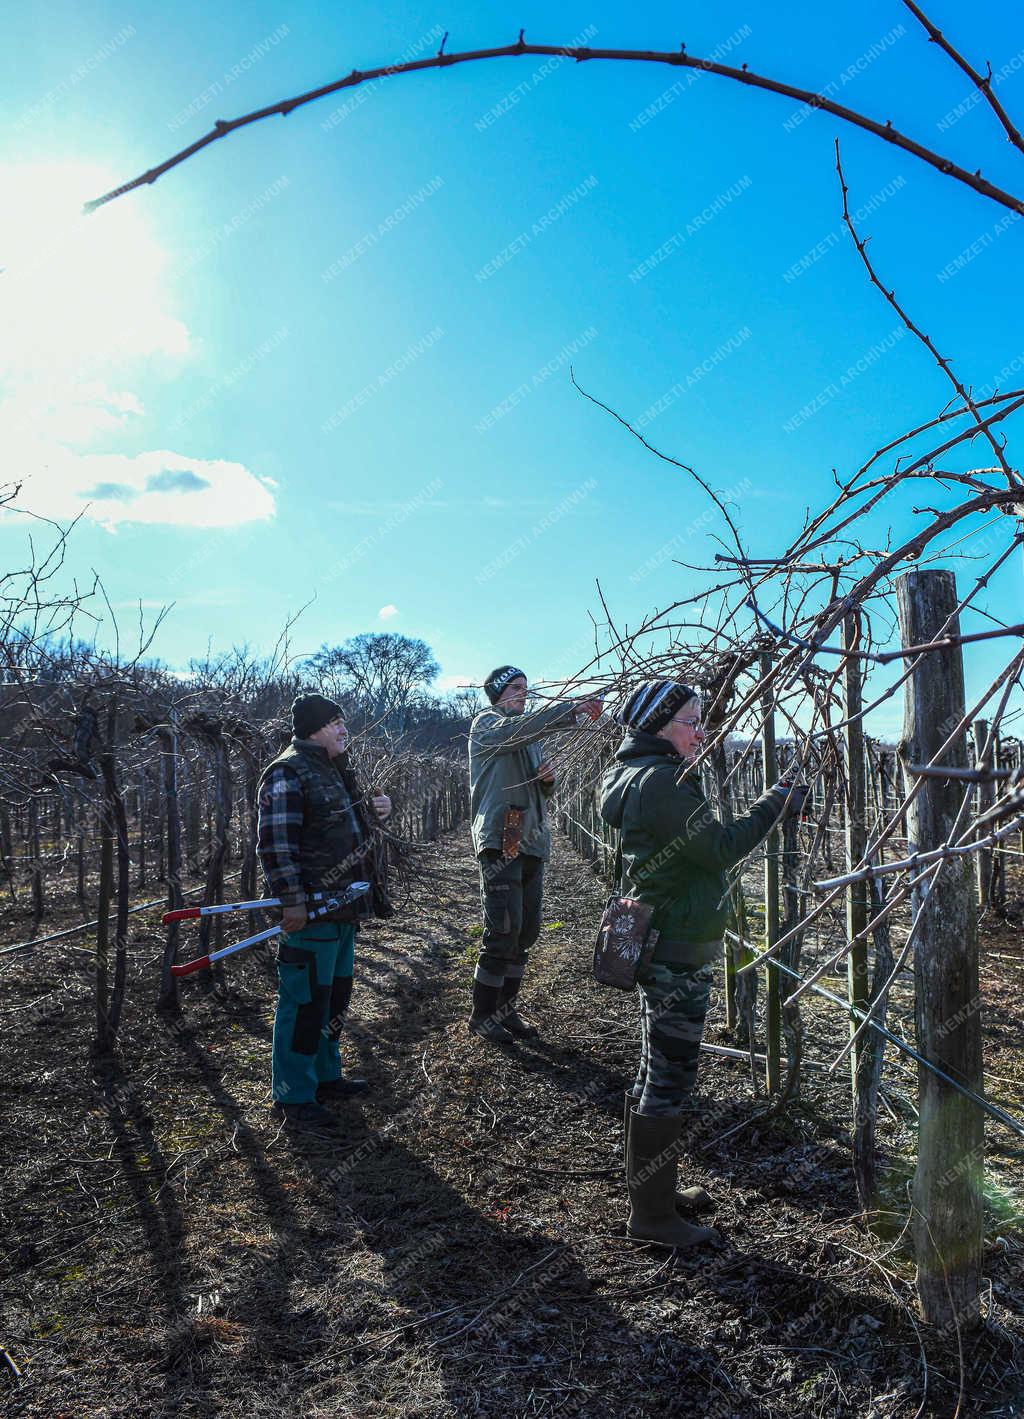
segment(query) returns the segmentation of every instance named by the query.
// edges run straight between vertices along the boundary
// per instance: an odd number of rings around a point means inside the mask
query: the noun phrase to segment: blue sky
[[[98,568],[127,625],[133,604],[176,603],[155,648],[172,665],[243,642],[269,651],[286,617],[315,595],[292,634],[296,651],[382,628],[422,637],[435,648],[446,686],[474,681],[506,659],[552,679],[583,663],[599,579],[620,626],[709,583],[672,560],[709,561],[722,523],[685,475],[655,460],[570,386],[569,373],[733,499],[751,552],[772,556],[831,489],[879,444],[940,411],[947,386],[867,281],[842,227],[832,144],[839,133],[851,195],[880,268],[967,382],[1013,386],[1024,367],[1018,300],[1022,233],[1003,211],[895,149],[781,98],[659,66],[505,60],[409,76],[340,94],[233,135],[83,222],[74,204],[138,173],[226,118],[362,68],[434,52],[445,29],[450,51],[511,42],[519,25],[537,42],[690,49],[813,88],[896,125],[1001,184],[1020,189],[1019,161],[967,84],[898,4],[676,6],[481,4],[130,5],[78,0],[8,15],[3,66],[5,203],[0,235],[6,349],[0,349],[0,427],[31,508],[64,518],[91,502],[73,541],[73,569]],[[932,14],[977,62],[991,60],[1004,104],[1024,111],[1024,37],[1008,5],[962,9],[942,0]],[[1017,560],[989,593],[994,610],[1021,596]],[[0,522],[0,552],[17,556],[26,528]],[[895,530],[912,524],[903,498]],[[980,674],[1001,651],[977,654]]]

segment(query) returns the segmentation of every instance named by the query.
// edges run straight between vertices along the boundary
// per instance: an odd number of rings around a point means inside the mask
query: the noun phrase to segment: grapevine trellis
[[[5,752],[0,757],[0,872],[11,911],[27,923],[26,939],[0,949],[0,954],[20,953],[73,937],[86,941],[96,1009],[96,1047],[112,1048],[126,1007],[130,916],[156,907],[179,908],[187,895],[212,905],[235,896],[252,900],[262,891],[255,846],[256,786],[262,769],[288,741],[287,710],[259,719],[236,697],[203,685],[182,686],[139,664],[127,672],[81,653],[48,666],[46,652],[39,658],[48,678],[23,670],[9,655],[7,679],[0,687],[0,717]],[[417,845],[459,825],[469,810],[464,756],[404,748],[370,734],[355,741],[350,755],[363,785],[390,794],[395,812],[380,833],[377,851],[401,889]],[[165,1010],[178,1008],[177,983],[171,972],[182,948],[178,924],[167,925],[158,1003]],[[202,920],[197,955],[224,943],[225,919],[219,916]],[[47,934],[41,927],[53,908],[66,909],[71,898],[84,920]]]
[[[754,1058],[754,1001],[763,991],[763,1079],[776,1109],[799,1091],[804,1055],[800,1000],[810,991],[849,1018],[849,1036],[827,1068],[850,1067],[853,1097],[853,1161],[859,1196],[866,1212],[880,1207],[875,1131],[884,1060],[910,1063],[918,1070],[918,1155],[911,1215],[922,1305],[927,1318],[958,1326],[976,1322],[982,1245],[984,1118],[1024,1137],[1024,1119],[985,1098],[977,914],[1008,915],[1007,869],[1024,858],[1024,764],[1021,739],[1008,730],[1021,711],[1018,695],[1024,652],[1018,650],[982,693],[967,701],[963,649],[991,636],[961,635],[958,618],[986,578],[959,600],[952,572],[917,568],[895,578],[900,648],[887,651],[870,637],[873,612],[884,627],[891,591],[868,571],[851,593],[839,594],[845,566],[822,567],[829,596],[812,612],[807,585],[800,587],[799,612],[786,614],[798,579],[785,558],[773,559],[767,572],[739,550],[739,597],[720,594],[717,624],[712,624],[710,597],[701,597],[702,622],[690,622],[677,604],[629,636],[606,626],[611,646],[584,673],[594,678],[612,654],[621,664],[606,686],[616,696],[637,674],[670,676],[697,686],[703,697],[707,739],[693,766],[725,823],[786,770],[804,774],[812,788],[804,821],[790,818],[761,847],[762,891],[750,888],[756,858],[734,871],[727,894],[733,921],[724,944],[726,1022]],[[558,818],[571,841],[603,874],[611,874],[616,842],[599,815],[599,780],[617,740],[611,728],[587,745],[565,750]],[[903,666],[904,728],[897,746],[866,733],[864,716],[894,692],[891,685],[875,696],[866,671],[895,662]],[[915,1045],[887,1027],[887,1005],[900,975],[913,976]],[[785,627],[776,624],[759,606],[776,576]],[[1014,522],[997,562],[1021,547],[1021,534]],[[839,994],[822,982],[845,969],[845,989]],[[750,618],[745,643],[734,629],[745,610]],[[1014,624],[995,634],[1020,639],[1022,628]],[[838,620],[842,645],[826,640]]]
[[[1019,738],[1012,735],[1024,666],[1023,627],[979,604],[994,579],[1014,577],[1008,603],[1019,607],[1024,479],[1008,458],[1004,422],[1024,405],[1020,387],[977,398],[877,270],[852,216],[837,141],[836,160],[843,220],[868,280],[941,373],[951,400],[932,417],[891,438],[836,484],[828,505],[810,513],[786,546],[755,555],[744,545],[729,504],[694,469],[657,449],[618,415],[614,416],[646,449],[693,480],[715,504],[729,532],[699,591],[621,632],[609,614],[601,656],[579,673],[581,685],[603,677],[615,693],[637,677],[670,676],[700,686],[710,734],[691,772],[702,773],[724,819],[741,809],[758,786],[788,766],[806,774],[813,788],[812,817],[773,832],[763,854],[763,917],[754,924],[738,876],[730,888],[735,922],[726,953],[728,1019],[750,1033],[756,971],[764,970],[766,1085],[782,1101],[799,1087],[802,1052],[800,1001],[833,967],[846,966],[849,1037],[835,1065],[850,1060],[855,1101],[853,1158],[864,1205],[874,1196],[873,1132],[885,1041],[910,1052],[919,1066],[919,1142],[911,1218],[923,1315],[956,1331],[977,1321],[983,1224],[983,1118],[999,1112],[984,1099],[976,913],[1007,911],[1007,865],[1021,849],[1024,785]],[[110,696],[97,709],[95,758],[82,758],[84,701],[64,736],[75,749],[61,771],[75,776],[94,763],[88,796],[102,824],[99,881],[110,889],[117,868],[117,941],[122,942],[130,872],[153,871],[148,853],[171,875],[172,840],[156,808],[180,768],[184,790],[184,840],[211,893],[221,891],[231,835],[250,825],[251,801],[228,792],[244,749],[225,719],[205,705],[191,707],[189,725],[156,715],[146,731],[160,739],[165,773],[142,776],[113,731],[124,704]],[[591,70],[608,62],[701,71],[766,95],[782,95],[907,153],[963,190],[1019,216],[1024,199],[985,177],[977,155],[959,165],[882,118],[859,113],[823,93],[675,49],[662,51],[528,43],[520,30],[517,42],[480,50],[439,54],[350,74],[215,126],[175,154],[87,205],[95,209],[157,179],[242,127],[297,110],[332,93],[429,69],[537,55]],[[88,890],[81,860],[82,804],[63,805],[69,790],[7,791],[2,853],[12,881],[17,853],[27,854],[32,911],[45,910],[46,862],[74,862],[83,901]],[[592,799],[601,753],[565,748],[560,799],[564,825],[585,853],[607,862],[609,844]],[[993,71],[973,64],[911,0],[903,0],[920,30],[972,84],[1011,160],[1024,155],[1024,137],[996,92]],[[962,647],[1007,638],[1016,648],[980,692],[966,692]],[[914,974],[916,1049],[896,1039],[883,1023],[895,980],[905,970]],[[109,1021],[124,978],[118,953],[111,990],[106,986],[109,893],[101,890],[96,956],[99,1023]],[[867,736],[870,715],[902,688],[905,724],[897,751]],[[963,539],[978,534],[983,570],[966,590],[933,561],[958,562]],[[139,828],[140,853],[133,863],[127,847],[126,797]],[[978,612],[986,629],[962,634],[961,617]],[[436,824],[454,818],[452,787]],[[414,816],[426,828],[436,811],[419,805]],[[969,456],[976,441],[985,450],[982,464]]]

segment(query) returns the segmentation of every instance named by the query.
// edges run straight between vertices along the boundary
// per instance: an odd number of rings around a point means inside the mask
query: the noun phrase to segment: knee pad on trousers
[[[295,1053],[307,1056],[315,1056],[318,1051],[326,1013],[329,1006],[330,991],[327,987],[317,986],[312,993],[313,997],[310,1002],[299,1007],[297,1011],[291,1044],[292,1049]]]
[[[351,976],[333,977],[331,985],[327,1034],[329,1038],[335,1040],[339,1039],[345,1016],[351,999],[353,980]]]
[[[525,924],[520,934],[519,943],[520,947],[523,951],[527,951],[536,944],[540,934],[541,924],[539,918],[531,924]]]
[[[330,996],[330,987],[319,983],[317,974],[315,953],[284,943],[279,948],[279,964],[282,975],[282,989],[286,988],[284,982],[288,981],[287,988],[296,1007],[290,1047],[294,1053],[312,1057],[318,1052],[321,1034]]]

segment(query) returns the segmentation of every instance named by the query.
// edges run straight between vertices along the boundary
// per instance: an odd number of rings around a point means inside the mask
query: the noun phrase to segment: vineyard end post
[[[778,969],[768,966],[765,984],[766,994],[765,1017],[766,1039],[766,1087],[769,1093],[777,1093],[781,1086],[781,997]],[[764,875],[764,950],[770,950],[779,938],[779,864],[780,834],[774,829],[766,839]],[[773,693],[769,687],[762,696],[763,725],[762,730],[762,757],[765,789],[778,780],[778,772]],[[763,653],[760,658],[761,679],[767,678],[771,670],[771,656]]]
[[[923,1319],[946,1329],[950,1336],[978,1322],[983,1236],[984,1131],[981,1108],[923,1065],[919,1070],[918,1157],[914,1180],[912,1229],[918,1274],[917,1287]],[[917,1047],[925,1060],[979,1094],[983,1088],[976,893],[972,863],[963,856],[945,861],[937,876],[926,875],[930,886],[915,889],[912,905],[918,924],[914,956]],[[901,749],[905,764],[927,763],[941,752],[941,762],[954,767],[967,767],[967,732],[962,733],[944,750],[942,746],[966,715],[962,649],[958,645],[920,656],[904,687],[904,733]],[[956,583],[951,571],[929,569],[909,571],[897,580],[898,614],[903,645],[925,643],[944,633],[958,634]],[[910,852],[940,848],[954,832],[965,789],[962,782],[928,777],[907,811]]]
[[[856,870],[863,860],[866,848],[866,786],[864,740],[862,720],[862,662],[851,654],[845,660],[843,673],[845,701],[844,709],[847,787],[845,819],[846,863],[848,872]],[[859,881],[848,884],[846,892],[846,925],[848,942],[860,937],[847,954],[848,997],[851,1008],[850,1031],[855,1034],[861,1018],[868,999],[868,945],[863,933],[867,925],[867,882]],[[861,618],[857,611],[845,617],[843,628],[843,647],[849,651],[858,650],[861,634]],[[853,1097],[857,1101],[857,1076],[865,1039],[861,1033],[850,1054]]]

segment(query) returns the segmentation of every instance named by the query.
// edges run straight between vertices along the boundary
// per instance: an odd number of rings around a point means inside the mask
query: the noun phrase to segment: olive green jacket
[[[726,827],[715,816],[695,773],[678,780],[684,763],[666,738],[637,731],[627,733],[602,783],[601,812],[606,821],[621,832],[622,891],[656,908],[653,925],[659,930],[662,942],[706,944],[720,941],[728,923],[726,870],[743,859],[771,830],[784,808],[785,794],[773,788],[757,799],[748,812]]]
[[[545,804],[555,785],[540,783],[536,771],[544,756],[540,742],[545,734],[573,723],[575,711],[573,705],[557,704],[529,713],[516,714],[496,705],[483,710],[473,719],[469,737],[469,764],[471,799],[471,829],[475,854],[488,850],[501,850],[505,812],[513,806],[523,810],[520,852],[546,859],[550,856],[551,839]]]

